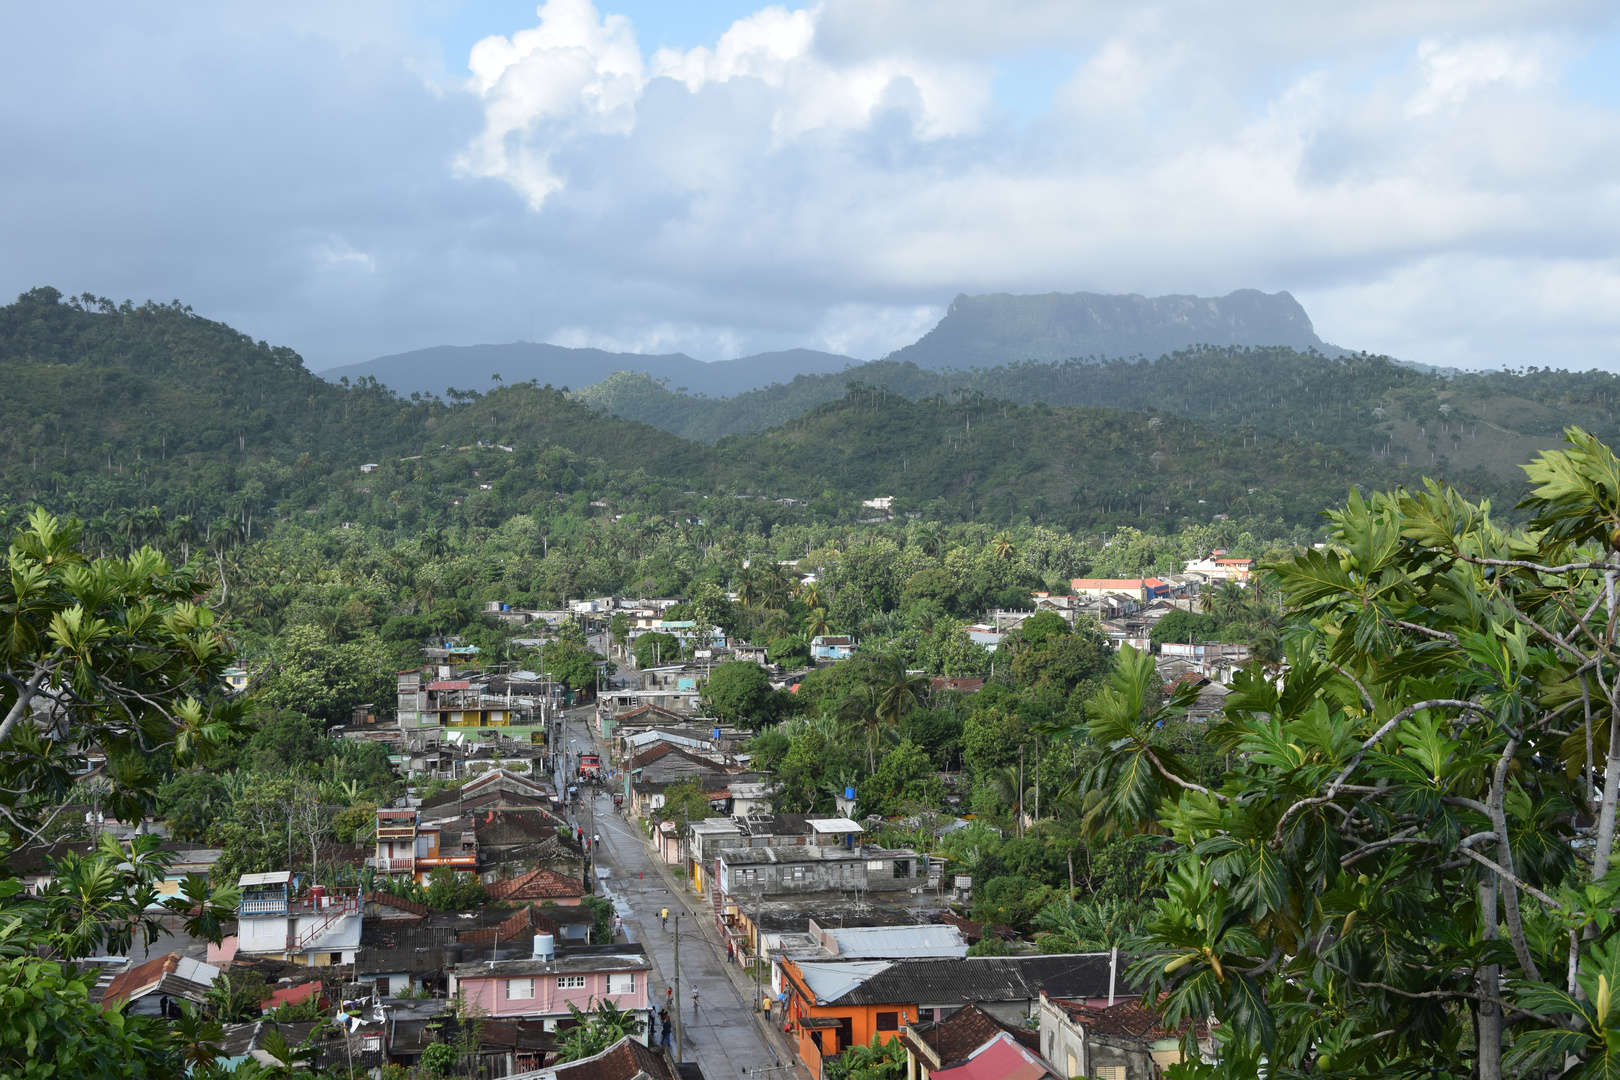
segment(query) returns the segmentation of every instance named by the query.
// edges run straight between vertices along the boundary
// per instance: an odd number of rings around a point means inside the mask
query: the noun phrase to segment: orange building
[[[897,1038],[905,1025],[942,1019],[971,1003],[1006,1023],[1018,1025],[1039,1014],[1042,993],[1073,1000],[1105,1002],[1111,993],[1119,1000],[1133,1000],[1138,996],[1121,985],[1122,957],[1103,953],[1038,956],[858,961],[781,960],[781,987],[786,996],[783,1018],[785,1029],[796,1037],[799,1056],[815,1076],[821,1075],[821,1063],[855,1045]]]

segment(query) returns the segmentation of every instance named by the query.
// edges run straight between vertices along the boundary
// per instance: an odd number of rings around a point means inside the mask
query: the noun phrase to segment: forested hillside
[[[1177,414],[1223,430],[1258,431],[1298,438],[1442,475],[1465,475],[1474,468],[1489,471],[1515,496],[1523,488],[1520,466],[1538,450],[1558,445],[1563,424],[1578,423],[1608,439],[1620,436],[1614,410],[1620,395],[1620,378],[1602,371],[1570,372],[1548,368],[1444,376],[1401,365],[1384,357],[1352,356],[1337,359],[1281,348],[1207,349],[1176,353],[1156,360],[1033,362],[969,371],[927,371],[907,362],[879,361],[833,376],[802,376],[789,383],[725,399],[687,397],[642,375],[624,373],[575,393],[581,399],[623,418],[640,419],[686,437],[705,441],[781,425],[819,403],[842,396],[847,382],[855,379],[914,399],[964,390],[1027,405],[1086,406]]]
[[[259,343],[177,305],[117,305],[90,297],[65,301],[43,288],[0,310],[0,405],[12,436],[0,451],[6,508],[39,503],[86,520],[92,540],[103,546],[177,529],[188,545],[253,537],[280,520],[322,525],[350,522],[399,529],[495,525],[516,513],[576,517],[644,511],[768,529],[783,521],[854,521],[866,497],[896,495],[912,510],[940,521],[1044,522],[1069,528],[1175,527],[1225,514],[1265,529],[1317,525],[1319,510],[1353,485],[1376,486],[1417,476],[1394,460],[1316,441],[1308,422],[1296,437],[1263,427],[1220,430],[1172,414],[1071,407],[1057,394],[1034,395],[1052,404],[1020,406],[977,392],[898,393],[870,382],[839,385],[837,396],[763,430],[703,444],[602,410],[594,398],[527,383],[404,400],[374,382],[335,386],[311,375],[293,352]],[[1083,369],[1028,365],[1004,372],[1014,389]],[[908,365],[892,365],[900,383],[924,375]],[[1245,396],[1235,387],[1226,399],[1234,408]]]

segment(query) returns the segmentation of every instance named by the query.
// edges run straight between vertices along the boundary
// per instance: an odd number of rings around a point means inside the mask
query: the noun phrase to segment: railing
[[[401,858],[373,858],[366,859],[366,864],[373,867],[379,871],[387,873],[408,872],[414,869],[415,860],[409,857]]]
[[[279,897],[268,899],[245,899],[240,902],[239,913],[244,915],[277,914],[286,914],[288,910],[288,901],[284,898]]]

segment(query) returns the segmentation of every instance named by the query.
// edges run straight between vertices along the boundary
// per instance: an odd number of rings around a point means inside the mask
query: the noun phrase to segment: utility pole
[[[681,1008],[679,954],[679,944],[680,940],[679,925],[680,916],[677,912],[674,916],[674,985],[675,993],[671,1008],[675,1037],[675,1059],[678,1064],[682,1061],[682,1038],[683,1026],[680,1018]]]

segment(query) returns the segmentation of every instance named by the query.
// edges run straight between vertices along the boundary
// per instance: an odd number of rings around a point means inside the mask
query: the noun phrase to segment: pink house
[[[620,1010],[648,1012],[650,1000],[648,984],[652,966],[642,945],[635,943],[564,948],[547,957],[539,955],[531,958],[463,963],[452,968],[449,981],[450,994],[462,993],[492,1017],[520,1017],[552,1020],[570,1018],[569,1004],[588,1012],[603,1000],[611,1000]]]

